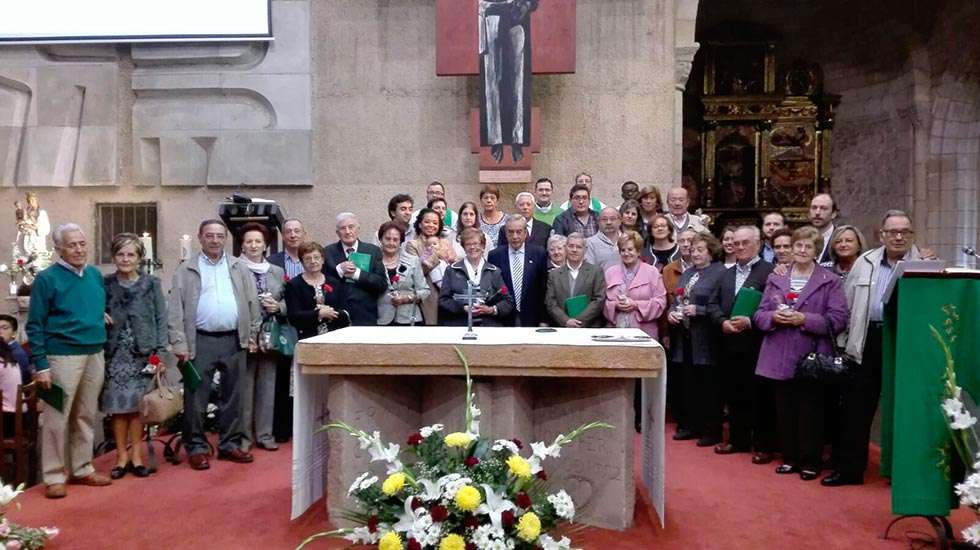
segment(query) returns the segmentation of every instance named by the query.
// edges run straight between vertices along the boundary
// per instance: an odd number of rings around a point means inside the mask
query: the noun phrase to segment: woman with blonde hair
[[[116,268],[115,272],[104,277],[106,296],[107,339],[105,349],[105,379],[101,400],[103,412],[110,417],[117,450],[116,466],[110,472],[111,479],[118,479],[131,472],[138,477],[148,477],[149,471],[143,464],[142,450],[143,424],[139,415],[139,402],[149,389],[155,372],[146,372],[148,364],[162,372],[166,366],[157,360],[167,346],[168,337],[166,303],[159,278],[141,272],[140,268],[146,252],[143,243],[136,234],[122,233],[113,238],[111,245],[112,260]]]

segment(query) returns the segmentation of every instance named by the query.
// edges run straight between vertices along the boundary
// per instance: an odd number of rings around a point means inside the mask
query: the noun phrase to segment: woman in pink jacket
[[[658,338],[658,326],[657,321],[666,307],[666,294],[660,273],[656,268],[641,261],[640,256],[643,245],[643,239],[636,231],[626,231],[617,241],[621,262],[605,270],[606,290],[606,297],[604,305],[604,313],[611,326],[619,328],[638,328],[653,338]]]

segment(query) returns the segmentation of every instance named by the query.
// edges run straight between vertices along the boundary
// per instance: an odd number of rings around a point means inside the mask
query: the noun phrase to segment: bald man
[[[618,210],[612,207],[605,207],[600,212],[598,218],[599,232],[586,240],[586,252],[585,261],[596,266],[604,273],[607,268],[620,263],[620,257],[617,242],[620,235],[621,223],[621,218]]]
[[[689,228],[699,232],[707,231],[700,217],[691,215],[688,211],[690,203],[687,190],[679,186],[669,188],[667,192],[667,202],[669,217],[674,225],[675,230],[674,234],[678,235],[685,230]]]

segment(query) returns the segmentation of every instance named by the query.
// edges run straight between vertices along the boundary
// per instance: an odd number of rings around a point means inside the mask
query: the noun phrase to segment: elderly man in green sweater
[[[95,472],[92,462],[95,418],[104,377],[103,347],[106,341],[105,319],[105,294],[102,276],[98,269],[87,264],[87,237],[78,225],[69,223],[59,226],[52,236],[59,255],[58,261],[40,273],[33,283],[26,331],[36,369],[35,381],[42,390],[59,389],[64,392],[60,410],[54,406],[46,406],[40,435],[42,475],[47,498],[63,498],[66,494],[65,483],[94,486],[111,484],[108,478]]]

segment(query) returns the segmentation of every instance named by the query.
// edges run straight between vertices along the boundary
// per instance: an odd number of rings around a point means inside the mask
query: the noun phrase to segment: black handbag
[[[827,354],[819,353],[815,350],[802,357],[797,363],[794,373],[794,380],[825,383],[838,383],[850,376],[854,371],[852,361],[846,358],[843,350],[837,344],[837,336],[829,319],[826,319],[827,326],[833,346],[833,354]]]

